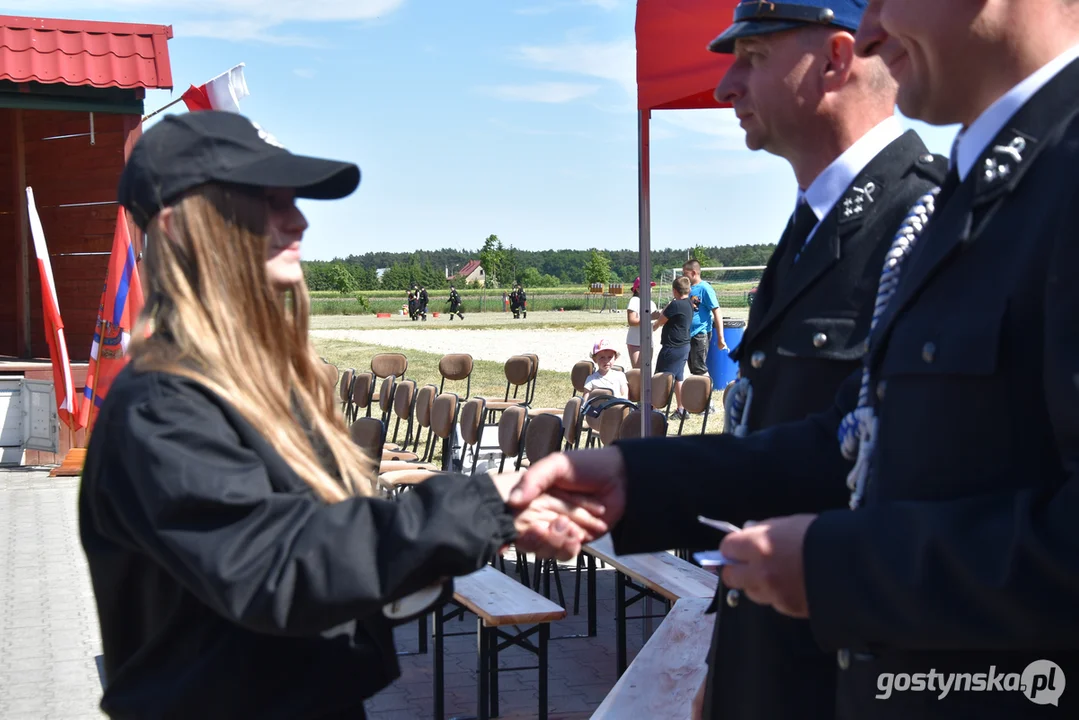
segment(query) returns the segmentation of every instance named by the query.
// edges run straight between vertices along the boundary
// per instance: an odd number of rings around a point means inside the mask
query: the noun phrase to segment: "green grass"
[[[415,350],[316,338],[314,343],[320,355],[335,365],[341,371],[351,368],[361,372],[370,370],[372,357],[379,353],[395,352],[404,354],[408,359],[407,379],[415,380],[420,387],[427,384],[440,385],[441,379],[438,369],[439,355]],[[540,369],[532,408],[563,408],[573,394],[570,374]],[[506,382],[502,363],[476,360],[473,369],[470,397],[504,398]],[[695,434],[700,432],[702,421],[699,416],[692,416],[685,421],[683,434]],[[722,412],[710,414],[708,421],[708,434],[719,433],[722,429]],[[456,393],[465,399],[466,382],[447,382],[446,391]],[[487,428],[483,442],[485,446],[496,443],[495,428]],[[678,421],[671,420],[669,434],[677,433]],[[715,392],[713,404],[719,407],[721,395]]]

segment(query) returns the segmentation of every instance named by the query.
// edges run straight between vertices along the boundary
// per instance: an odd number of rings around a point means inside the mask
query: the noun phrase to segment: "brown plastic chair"
[[[670,405],[674,398],[675,379],[671,373],[662,372],[654,374],[652,382],[652,405],[654,409],[662,411],[669,417],[670,409]]]
[[[530,390],[526,393],[529,400],[528,405],[531,405],[531,400],[535,398],[536,387],[538,380],[538,373],[540,360],[538,355],[530,353],[523,353],[524,356],[530,358],[533,362],[530,380],[531,385]]]
[[[351,395],[353,420],[359,416],[362,410],[367,417],[371,417],[372,399],[374,395],[375,378],[372,372],[363,372],[353,374]]]
[[[706,375],[690,376],[684,380],[682,388],[682,397],[683,405],[688,414],[703,415],[701,434],[705,433],[710,410],[712,390],[712,382],[710,376]],[[684,415],[679,422],[677,434],[681,436],[686,417]]]
[[[574,392],[573,396],[576,397],[578,393],[585,395],[588,391],[585,387],[585,383],[587,379],[595,370],[595,366],[592,361],[588,360],[576,362],[571,371],[571,382],[573,386]]]
[[[402,380],[396,384],[393,401],[393,413],[396,417],[394,426],[393,441],[396,445],[402,419],[406,422],[406,434],[401,446],[408,448],[412,440],[414,406],[417,393],[415,380]]]
[[[438,389],[439,393],[444,392],[446,381],[467,381],[466,390],[464,397],[469,397],[471,393],[471,375],[473,371],[474,363],[471,355],[458,353],[444,355],[439,362],[438,368],[442,379]]]
[[[352,369],[347,369],[342,374],[338,388],[339,392],[339,400],[341,404],[341,409],[347,420],[350,419],[353,412],[351,404],[351,390],[354,372],[356,372]]]
[[[420,483],[439,472],[450,471],[453,465],[453,442],[458,419],[459,399],[454,393],[444,393],[436,397],[432,405],[431,420],[431,432],[442,441],[442,456],[438,471],[427,468],[396,470],[382,473],[379,477],[379,483],[385,489],[392,492],[397,492],[403,487]]]
[[[626,372],[627,382],[629,391],[628,398],[631,402],[640,403],[641,387],[641,372],[639,368],[633,368]]]
[[[471,448],[473,461],[471,475],[475,475],[484,425],[483,421],[485,414],[485,400],[481,398],[473,398],[465,403],[460,414],[460,427],[463,445],[461,449],[461,457],[459,463],[459,469],[463,470],[466,454]]]
[[[552,415],[541,415],[530,418],[525,432],[524,453],[530,465],[551,454],[560,451],[563,434],[563,428],[561,419]]]
[[[637,438],[641,437],[641,420],[642,414],[641,410],[634,410],[627,414],[622,423],[619,433],[619,439]],[[667,435],[668,425],[667,417],[662,413],[652,409],[651,416],[650,437],[662,437]]]
[[[403,377],[407,371],[408,365],[408,361],[405,355],[398,353],[379,353],[372,357],[371,364],[371,370],[379,380],[392,376],[399,378]]]
[[[518,406],[529,406],[531,399],[529,394],[533,363],[532,359],[524,355],[517,355],[509,358],[504,365],[504,372],[507,382],[504,398],[485,398],[489,424],[495,424],[495,413],[500,413],[509,407]],[[524,388],[525,398],[517,398],[521,388]],[[513,391],[513,399],[510,396],[511,387]]]
[[[376,381],[391,377],[402,379],[407,371],[408,365],[408,360],[403,354],[397,353],[380,353],[373,356],[371,362],[371,370],[375,377]],[[381,397],[379,392],[376,392],[371,401],[379,401]]]
[[[619,439],[622,426],[625,419],[633,409],[626,405],[614,405],[603,410],[599,418],[600,423],[599,434],[599,439],[603,446],[610,446]]]
[[[584,403],[582,397],[575,396],[568,401],[565,407],[562,418],[563,430],[566,450],[576,449],[579,443],[581,428],[581,410]]]
[[[372,471],[377,471],[381,461],[381,446],[384,429],[382,424],[377,418],[365,418],[355,420],[349,428],[349,433],[353,443],[361,449],[372,465]]]
[[[524,446],[523,440],[528,418],[527,410],[522,407],[513,407],[505,410],[502,414],[498,427],[498,443],[502,456],[499,467],[499,472],[503,472],[506,460],[514,457],[514,470],[520,469]]]
[[[423,429],[427,429],[428,434],[423,455],[425,461],[430,463],[430,454],[432,447],[433,434],[431,430],[431,416],[434,400],[439,393],[436,386],[430,384],[418,389],[416,396],[414,413],[416,428],[413,445],[413,452],[418,452],[419,439]]]

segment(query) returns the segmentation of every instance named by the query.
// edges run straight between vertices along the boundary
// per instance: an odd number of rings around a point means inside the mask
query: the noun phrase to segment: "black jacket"
[[[843,384],[832,409],[805,421],[779,425],[742,438],[721,436],[622,442],[629,476],[627,513],[613,534],[618,553],[715,544],[719,535],[697,525],[695,516],[709,513],[734,522],[800,513],[821,513],[807,533],[803,555],[811,628],[819,646],[836,653],[839,672],[837,714],[842,720],[1075,717],[1079,708],[1073,681],[1059,698],[1059,706],[1035,704],[1016,689],[911,691],[895,690],[883,700],[888,673],[928,683],[928,674],[968,673],[963,686],[1014,672],[1017,683],[1030,663],[1043,659],[1056,663],[1067,678],[1079,677],[1079,292],[1079,174],[1079,62],[1074,63],[1037,93],[990,143],[964,183],[946,182],[935,216],[903,270],[899,289],[870,339],[871,399],[880,422],[865,503],[857,510],[843,509],[849,498],[845,477],[853,465],[841,456],[836,438],[840,419],[855,406],[861,379],[859,370]],[[706,483],[698,474],[669,473],[672,462],[688,457],[718,470]]]
[[[805,417],[829,407],[841,382],[861,364],[885,254],[905,216],[920,197],[944,181],[948,159],[930,154],[915,131],[908,131],[884,148],[855,179],[830,213],[822,220],[799,259],[785,275],[782,287],[776,287],[776,265],[785,248],[777,247],[762,276],[742,340],[730,355],[739,364],[740,376],[750,380],[754,391],[747,422],[750,431]]]
[[[918,199],[944,180],[948,159],[930,154],[916,133],[910,130],[892,142],[868,163],[816,230],[798,261],[785,274],[782,286],[776,285],[776,265],[786,249],[780,244],[765,269],[742,342],[731,354],[739,363],[741,376],[749,379],[754,391],[747,424],[752,431],[805,417],[829,407],[841,382],[860,366],[884,257],[903,218]],[[743,596],[733,607],[722,601],[728,590],[720,584],[711,610],[718,610],[710,656],[705,718],[728,720],[763,720],[792,717],[808,720],[831,720],[835,714],[836,657],[819,649],[807,622],[786,617]]]
[[[362,702],[399,676],[389,620],[381,613],[385,604],[445,578],[479,570],[513,535],[512,520],[489,478],[435,477],[394,502],[360,497],[333,504],[321,502],[274,450],[231,406],[197,383],[174,375],[135,372],[129,366],[117,377],[102,408],[88,448],[79,501],[81,539],[88,559],[98,610],[108,683],[100,708],[112,718],[311,718],[362,717]]]

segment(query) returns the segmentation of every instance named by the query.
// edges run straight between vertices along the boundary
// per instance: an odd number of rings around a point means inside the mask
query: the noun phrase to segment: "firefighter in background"
[[[519,312],[521,317],[527,318],[527,295],[520,283],[517,283],[514,291],[516,295],[516,305],[517,309],[514,312],[514,317],[517,318]]]
[[[427,309],[429,298],[426,287],[421,285],[417,297],[418,313],[424,322],[427,320]]]
[[[417,318],[417,293],[415,284],[413,284],[408,292],[408,313],[411,321],[415,321]]]
[[[450,319],[451,321],[455,313],[462,321],[464,318],[462,311],[461,313],[462,300],[454,285],[451,285],[450,290],[450,296],[448,301],[450,304]]]
[[[520,313],[520,304],[518,287],[515,285],[511,290],[509,295],[510,307],[514,319],[519,319]]]

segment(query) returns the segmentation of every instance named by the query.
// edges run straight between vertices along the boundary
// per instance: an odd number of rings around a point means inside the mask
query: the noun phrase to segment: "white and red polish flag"
[[[240,113],[239,101],[250,94],[244,76],[245,63],[241,63],[200,86],[192,86],[181,96],[190,111],[207,110],[216,110]]]
[[[41,280],[44,323],[53,371],[54,386],[59,420],[74,430],[79,429],[75,406],[74,386],[55,284],[45,238],[42,226],[31,187],[27,187],[28,217],[33,238]]]

